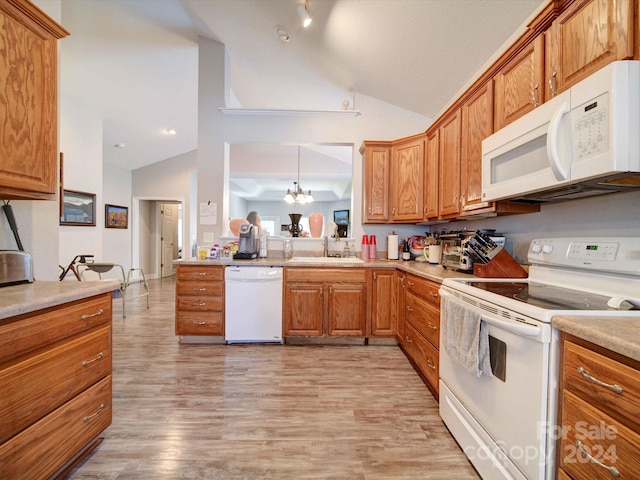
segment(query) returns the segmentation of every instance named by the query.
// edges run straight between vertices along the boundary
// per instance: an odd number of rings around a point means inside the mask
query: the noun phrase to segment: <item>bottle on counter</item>
[[[285,259],[290,259],[293,255],[293,251],[291,241],[288,237],[283,240],[283,255]]]
[[[408,239],[404,239],[402,246],[403,249],[402,254],[402,260],[405,261],[409,261],[411,258],[410,250],[409,245]]]
[[[219,244],[215,243],[211,248],[209,256],[210,259],[218,259],[219,253]]]

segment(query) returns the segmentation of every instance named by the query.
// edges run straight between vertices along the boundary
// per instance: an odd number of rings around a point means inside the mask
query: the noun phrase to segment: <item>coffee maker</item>
[[[258,226],[250,224],[245,224],[240,226],[238,252],[234,254],[233,259],[252,259],[256,258],[259,251],[260,228]]]

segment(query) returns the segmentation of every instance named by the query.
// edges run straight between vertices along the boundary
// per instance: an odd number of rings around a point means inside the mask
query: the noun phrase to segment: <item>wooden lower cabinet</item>
[[[366,269],[356,268],[322,268],[286,267],[284,275],[284,336],[327,337],[366,337],[366,313],[368,293],[367,274]]]
[[[110,425],[112,420],[112,348],[111,341],[112,299],[109,293],[0,321],[0,345],[11,345],[0,350],[0,479],[45,479],[57,474],[76,458],[96,445],[99,434]]]
[[[176,282],[175,317],[175,334],[186,336],[224,336],[224,265],[178,265]]]
[[[405,274],[402,284],[401,294],[404,311],[399,318],[399,341],[405,353],[425,382],[436,399],[438,399],[439,389],[439,346],[440,324],[440,298],[438,292],[440,286],[435,282],[410,274]]]
[[[607,480],[613,478],[637,478],[640,471],[640,362],[633,360],[563,333],[561,356],[562,373],[560,387],[559,429],[558,450],[558,478],[567,478],[575,480]]]
[[[398,306],[398,273],[396,270],[382,269],[374,269],[370,272],[371,292],[370,319],[370,324],[367,329],[369,338],[378,337],[388,337],[392,338],[396,336],[397,328]]]

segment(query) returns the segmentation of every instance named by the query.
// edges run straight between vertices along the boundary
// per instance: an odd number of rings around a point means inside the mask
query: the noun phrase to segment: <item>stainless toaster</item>
[[[0,287],[20,284],[25,283],[31,283],[34,281],[31,255],[23,251],[13,250],[0,250]]]

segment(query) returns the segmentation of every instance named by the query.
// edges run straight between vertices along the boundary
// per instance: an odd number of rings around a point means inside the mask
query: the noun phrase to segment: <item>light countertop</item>
[[[120,282],[106,279],[97,281],[68,282],[64,281],[38,281],[31,283],[0,288],[0,320],[70,302],[116,290],[120,288]]]

